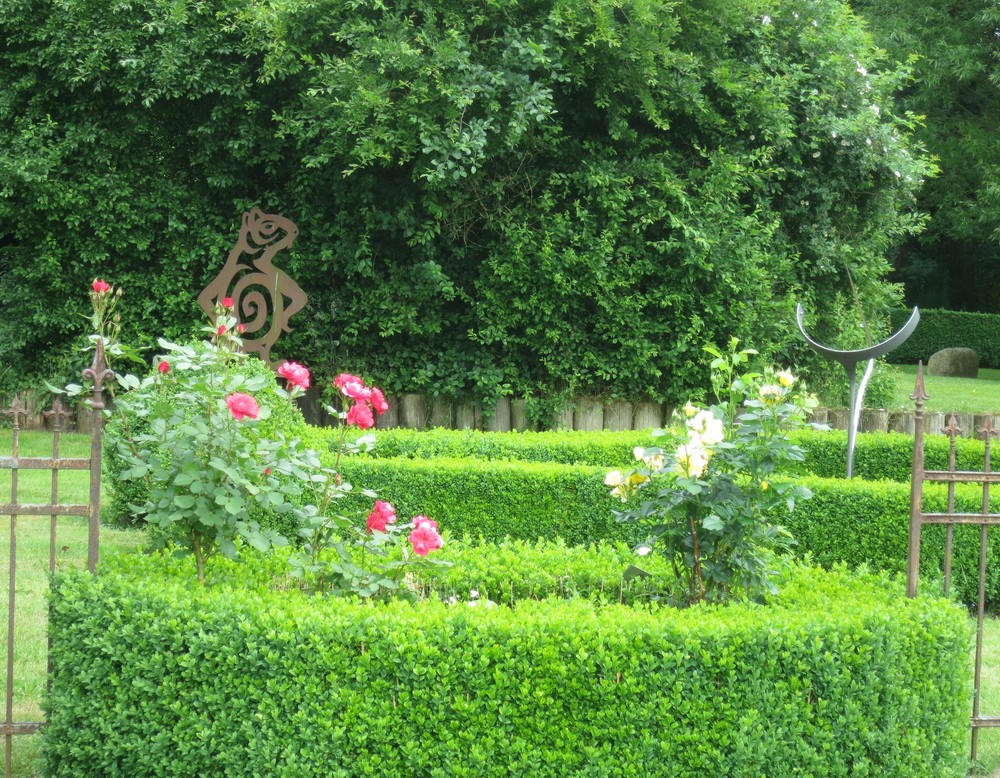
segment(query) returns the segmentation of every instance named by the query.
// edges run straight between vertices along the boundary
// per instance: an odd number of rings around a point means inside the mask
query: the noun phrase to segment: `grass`
[[[49,573],[50,517],[22,516],[16,520],[15,639],[13,712],[15,721],[39,721],[43,719],[40,703],[44,692],[47,667],[46,606]],[[56,567],[86,567],[88,530],[86,517],[61,517],[57,523]],[[40,775],[40,737],[34,735],[12,737],[12,775],[22,778]],[[48,471],[20,471],[18,481],[19,501],[30,503],[48,503],[51,496],[51,477]],[[61,502],[82,504],[88,500],[90,476],[82,471],[60,473],[58,498]],[[142,539],[142,533],[118,531],[101,527],[101,553],[136,548]],[[44,456],[52,454],[51,434],[21,432],[19,453],[23,456]],[[0,528],[0,576],[9,594],[10,546],[10,518],[4,516]],[[89,455],[90,437],[83,435],[64,435],[60,447],[60,456],[85,457]],[[0,635],[0,681],[5,684],[7,666],[7,632],[5,628]],[[10,498],[11,480],[9,471],[0,471],[0,502]],[[7,456],[11,449],[11,432],[0,429],[0,453]]]
[[[46,618],[46,597],[49,573],[49,536],[50,522],[48,517],[19,517],[17,521],[17,542],[15,644],[15,668],[14,719],[21,721],[43,720],[40,702],[44,693],[47,661]],[[1000,715],[1000,618],[986,621],[981,711],[985,715]],[[58,521],[57,567],[72,566],[85,567],[87,552],[87,521],[81,517],[64,517]],[[34,778],[41,775],[40,735],[13,737],[12,775],[16,778]],[[979,734],[979,755],[983,775],[1000,775],[1000,729],[984,729]],[[47,471],[22,471],[19,477],[19,489],[25,502],[48,502],[52,480]],[[102,526],[101,554],[136,549],[142,542],[142,532],[113,530]],[[51,436],[45,433],[22,433],[20,454],[36,456],[51,454]],[[67,479],[65,491],[60,490],[60,499],[66,502],[85,502],[89,487],[85,474],[76,474],[75,479]],[[86,456],[89,450],[89,436],[66,435],[61,450],[63,456]],[[0,576],[6,584],[9,574],[9,517],[0,528]],[[6,678],[7,634],[5,629],[0,638],[0,679]],[[7,501],[10,489],[9,472],[0,471],[0,501]],[[10,452],[10,432],[0,430],[0,455]]]
[[[928,412],[991,414],[1000,414],[1000,369],[980,369],[977,379],[929,376],[924,369],[925,389],[930,398],[923,408]],[[914,404],[910,397],[914,390],[916,377],[916,366],[893,366],[894,391],[889,410],[898,411],[913,411]]]

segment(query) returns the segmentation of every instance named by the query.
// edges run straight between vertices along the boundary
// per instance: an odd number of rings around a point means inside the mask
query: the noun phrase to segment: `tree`
[[[927,181],[918,197],[919,206],[931,215],[925,231],[904,241],[896,258],[897,277],[905,283],[908,300],[914,304],[977,311],[1000,311],[1000,174],[1000,139],[995,131],[1000,121],[1000,93],[997,89],[997,47],[1000,42],[1000,7],[983,0],[929,0],[917,4],[893,0],[858,0],[854,4],[870,26],[878,44],[886,49],[893,60],[912,63],[914,81],[898,98],[899,109],[927,117],[914,135],[937,158],[941,174]]]
[[[87,0],[7,4],[0,17],[0,65],[11,80],[0,105],[0,264],[5,280],[0,359],[26,372],[46,372],[82,324],[74,318],[76,290],[98,274],[126,287],[133,335],[178,337],[192,319],[195,297],[221,264],[241,211],[254,203],[295,220],[301,235],[284,268],[310,294],[310,314],[283,348],[314,367],[366,373],[388,389],[492,398],[505,394],[589,393],[679,401],[708,380],[696,356],[704,343],[740,338],[770,357],[801,362],[809,357],[791,338],[793,298],[820,316],[813,330],[851,346],[859,309],[875,323],[896,300],[884,253],[919,224],[913,195],[928,166],[911,143],[912,121],[892,109],[901,74],[883,67],[877,49],[843,1],[824,0],[763,13],[755,0],[547,0],[469,4],[455,0],[402,0],[364,4],[318,0],[104,3]]]

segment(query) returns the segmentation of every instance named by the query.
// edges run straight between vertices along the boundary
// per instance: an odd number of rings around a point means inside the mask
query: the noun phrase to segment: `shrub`
[[[651,446],[655,439],[646,431],[607,432],[599,431],[490,433],[471,430],[418,430],[395,428],[378,431],[377,444],[369,455],[379,458],[433,459],[440,458],[504,461],[544,462],[615,468],[634,466],[633,448]],[[858,435],[855,456],[855,477],[867,480],[887,480],[910,482],[914,438],[905,434],[872,432]],[[845,472],[847,436],[845,431],[820,431],[808,429],[790,432],[791,441],[804,450],[803,466],[809,473],[826,478],[841,478]],[[958,438],[956,444],[958,469],[979,470],[983,465],[984,444],[981,440]],[[943,469],[947,466],[949,443],[945,435],[927,435],[925,439],[925,460],[929,468]],[[329,428],[310,427],[303,435],[304,442],[320,451],[330,450],[340,432]]]
[[[310,598],[298,592],[266,592],[238,580],[195,591],[157,568],[175,563],[136,558],[117,572],[94,577],[70,570],[54,581],[51,612],[52,676],[44,751],[48,776],[310,776],[389,775],[561,776],[833,775],[931,777],[964,775],[970,689],[967,616],[940,598],[904,599],[900,586],[877,576],[798,569],[770,605],[674,610],[551,600],[518,602],[514,609],[438,602],[373,604]]]
[[[104,521],[118,527],[136,526],[145,523],[129,506],[143,506],[149,499],[149,490],[143,479],[127,479],[123,477],[131,466],[119,450],[118,442],[122,441],[126,426],[130,426],[133,435],[149,434],[150,430],[148,419],[130,411],[127,415],[115,413],[107,423],[104,450],[104,462],[108,495],[102,514]],[[305,432],[307,427],[301,413],[295,405],[279,398],[279,385],[271,369],[258,358],[246,358],[230,363],[222,379],[226,384],[240,377],[243,382],[266,383],[264,391],[258,393],[259,399],[268,408],[269,414],[264,418],[259,419],[252,429],[247,429],[247,435],[256,441],[274,439],[279,431],[287,438],[294,438]],[[287,537],[294,537],[297,528],[290,514],[265,510],[254,502],[250,507],[250,518],[264,528],[274,530]],[[180,384],[165,383],[162,390],[167,394],[184,390]],[[191,343],[192,348],[203,348],[197,343]]]
[[[633,542],[640,540],[637,530],[616,523],[612,511],[621,505],[603,485],[604,470],[588,466],[517,462],[488,462],[439,458],[431,460],[355,458],[344,461],[341,468],[345,478],[352,483],[363,483],[374,489],[402,515],[422,512],[434,517],[454,535],[468,534],[496,541],[506,536],[529,540],[561,537],[571,546],[606,539]],[[350,493],[338,504],[342,511],[361,510],[365,503],[363,494]]]
[[[972,349],[978,354],[980,367],[991,368],[1000,368],[1000,315],[931,309],[920,311],[921,319],[920,324],[908,339],[887,356],[895,364],[915,363],[920,359],[926,364],[934,353],[946,348],[961,347]],[[894,311],[892,321],[894,329],[902,325],[911,313],[907,311]]]
[[[608,494],[603,482],[606,469],[593,466],[441,459],[427,460],[356,458],[344,464],[347,479],[372,485],[403,514],[423,506],[456,536],[467,534],[495,541],[508,537],[523,540],[563,538],[571,546],[601,541],[624,542],[636,546],[646,535],[634,525],[617,524],[612,514],[622,503]],[[816,562],[828,567],[840,562],[898,573],[906,571],[909,512],[909,484],[806,477],[800,483],[814,494],[812,499],[798,503],[791,514],[780,508],[772,520],[786,528],[796,540],[795,554],[812,556]],[[953,580],[956,596],[967,602],[975,601],[978,571],[978,531],[973,527],[957,527]],[[944,532],[942,527],[925,527],[922,569],[929,581],[940,576]],[[959,509],[978,512],[982,489],[960,486],[956,491]],[[925,508],[944,511],[947,493],[943,485],[925,486]],[[1000,603],[1000,570],[989,568],[986,596],[991,603]],[[361,495],[348,495],[342,503],[345,510],[364,508]],[[1000,512],[1000,497],[992,509]]]

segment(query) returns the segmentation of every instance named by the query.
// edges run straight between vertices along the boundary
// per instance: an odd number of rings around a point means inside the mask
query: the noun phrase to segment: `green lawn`
[[[923,407],[929,412],[977,413],[982,414],[993,413],[1000,414],[1000,369],[980,369],[977,379],[929,376],[924,369],[925,389],[930,398]],[[915,407],[910,397],[914,390],[916,375],[916,366],[892,366],[895,389],[889,410],[910,411]]]
[[[42,714],[39,705],[44,691],[46,668],[46,594],[48,583],[49,521],[48,517],[19,517],[17,524],[17,576],[15,590],[18,597],[15,624],[15,720],[39,720]],[[986,626],[981,712],[985,715],[1000,715],[1000,619],[989,619]],[[84,518],[70,517],[59,521],[57,566],[85,566],[87,550],[87,526]],[[13,775],[19,778],[40,777],[39,736],[17,736],[13,738],[14,752]],[[981,764],[987,776],[1000,769],[1000,730],[988,729],[981,732],[979,748]],[[140,545],[143,533],[112,530],[103,527],[101,541],[102,554],[132,550]],[[32,501],[44,502],[48,499],[51,482],[47,472],[22,471],[19,485]],[[0,530],[0,575],[5,583],[8,579],[10,519],[4,516]],[[27,432],[22,438],[22,454],[43,455],[51,444],[47,435]],[[87,436],[67,436],[62,453],[67,456],[84,456],[90,444]],[[76,486],[78,494],[68,489],[61,498],[66,501],[86,501],[87,483],[84,477]],[[1,678],[6,676],[6,630],[2,630],[0,658]],[[0,472],[0,500],[7,500],[10,482],[9,473]],[[10,432],[0,431],[0,454],[9,453]]]

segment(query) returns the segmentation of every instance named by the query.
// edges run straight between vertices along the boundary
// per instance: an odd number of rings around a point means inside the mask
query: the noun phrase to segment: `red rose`
[[[370,401],[375,411],[380,415],[384,414],[389,408],[389,406],[382,391],[377,388],[372,388],[370,391]]]
[[[230,395],[226,398],[226,402],[229,409],[233,416],[237,421],[242,421],[245,417],[255,420],[259,417],[260,408],[257,402],[252,396],[242,393],[235,393]]]
[[[226,328],[224,325],[220,325],[217,330],[217,335],[221,336],[225,334],[226,332]]]
[[[105,281],[101,279],[95,279],[92,284],[92,288],[95,293],[99,294],[103,294],[108,292],[111,288],[109,284]]]
[[[395,510],[391,503],[376,500],[373,512],[369,514],[367,521],[368,533],[375,531],[385,532],[387,524],[395,523],[396,519]]]
[[[170,367],[169,363],[166,361],[161,361],[157,367],[158,371],[162,374],[166,374],[169,371]]]
[[[246,330],[246,326],[242,323],[238,323],[236,328],[238,333],[242,335]]]
[[[232,298],[227,296],[221,302],[222,306],[226,309],[233,309],[233,302]]]
[[[346,373],[341,373],[334,380],[335,387],[342,388],[347,383],[358,383],[363,384],[362,379],[354,375]]]
[[[304,390],[309,388],[310,384],[310,371],[299,363],[285,361],[278,369],[278,375],[286,379],[289,384],[296,386]]]
[[[430,551],[443,547],[443,540],[437,531],[436,527],[436,523],[426,519],[426,517],[417,517],[425,520],[418,524],[414,519],[415,527],[408,537],[409,541],[413,547],[414,553],[420,556],[427,556]]]
[[[346,417],[346,423],[349,425],[356,425],[362,430],[371,428],[374,424],[374,417],[371,409],[365,402],[356,402],[349,410]]]

